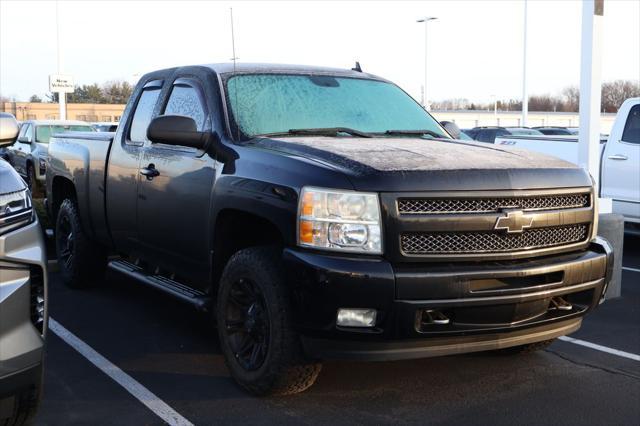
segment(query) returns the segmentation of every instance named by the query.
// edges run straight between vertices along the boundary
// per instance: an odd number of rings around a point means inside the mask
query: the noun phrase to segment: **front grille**
[[[566,245],[586,241],[589,235],[589,226],[585,224],[569,226],[529,229],[517,234],[513,234],[490,232],[454,232],[432,233],[406,233],[401,236],[401,249],[405,254],[414,255],[447,254],[467,254],[493,252],[510,252]]]
[[[536,196],[471,198],[405,198],[397,200],[398,210],[401,215],[410,214],[452,214],[475,213],[495,213],[506,208],[515,208],[527,211],[554,210],[590,207],[590,194],[586,193],[567,194]]]

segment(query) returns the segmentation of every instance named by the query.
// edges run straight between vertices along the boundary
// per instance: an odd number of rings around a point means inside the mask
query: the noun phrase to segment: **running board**
[[[211,298],[205,294],[168,278],[161,276],[147,273],[144,269],[132,263],[125,260],[117,259],[119,260],[113,260],[108,263],[109,268],[118,272],[122,273],[135,280],[157,289],[193,306],[200,311],[208,311],[211,305]]]

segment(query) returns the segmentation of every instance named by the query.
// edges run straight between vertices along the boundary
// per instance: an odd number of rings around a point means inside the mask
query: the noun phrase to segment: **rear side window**
[[[632,143],[640,144],[640,104],[632,107],[629,113],[625,126],[622,137],[622,141]]]
[[[199,95],[197,90],[193,87],[180,85],[175,85],[172,90],[164,112],[165,115],[183,115],[191,118],[195,121],[199,131],[203,131],[205,123],[205,109]]]
[[[131,125],[129,141],[141,143],[147,141],[147,129],[151,120],[156,103],[160,92],[160,88],[150,88],[143,91],[136,106]]]

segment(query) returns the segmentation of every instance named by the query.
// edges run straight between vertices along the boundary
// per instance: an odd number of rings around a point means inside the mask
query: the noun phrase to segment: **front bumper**
[[[582,317],[597,306],[601,301],[611,274],[613,255],[606,241],[596,240],[584,251],[524,260],[510,261],[396,265],[385,260],[362,257],[345,257],[300,250],[287,249],[284,254],[285,268],[290,286],[295,323],[300,331],[305,351],[310,357],[374,360],[406,359],[496,349],[550,339],[573,332],[580,327]],[[339,308],[372,308],[377,310],[377,322],[374,328],[349,328],[336,326],[336,313]],[[446,325],[425,321],[425,312],[435,310],[449,319]]]
[[[47,317],[46,303],[47,297],[47,275],[45,246],[40,225],[36,219],[33,223],[0,236],[0,391],[6,394],[15,391],[14,387],[33,377],[39,377],[37,371],[43,362]],[[44,298],[44,311],[40,317],[37,313],[38,305],[36,299],[37,294]],[[26,383],[32,385],[37,383]]]

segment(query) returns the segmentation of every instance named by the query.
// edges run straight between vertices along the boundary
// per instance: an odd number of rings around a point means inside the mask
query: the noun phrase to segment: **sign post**
[[[59,112],[61,120],[66,120],[66,93],[74,93],[74,88],[73,77],[67,75],[54,74],[49,76],[49,89],[51,92],[58,93],[59,99]]]

